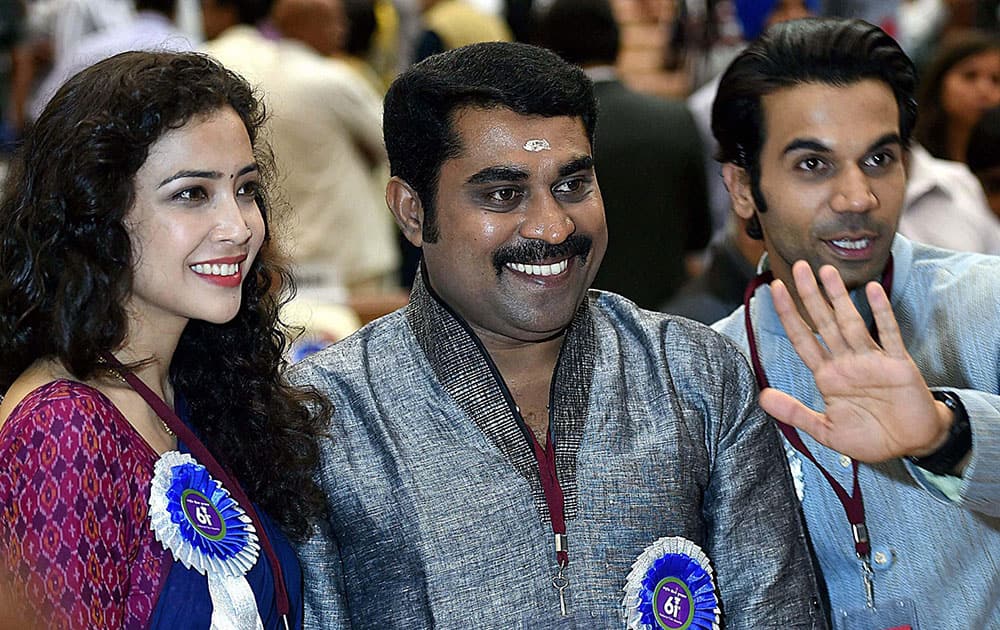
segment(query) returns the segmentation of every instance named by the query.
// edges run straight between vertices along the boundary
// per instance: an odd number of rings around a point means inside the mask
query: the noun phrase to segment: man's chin
[[[835,266],[840,274],[843,282],[848,291],[853,291],[857,289],[861,289],[872,281],[880,281],[882,277],[885,266],[885,260],[880,263],[875,263],[870,261],[865,265],[860,267],[839,264]]]
[[[522,308],[509,321],[513,328],[517,330],[516,334],[524,337],[524,340],[540,341],[559,336],[571,325],[582,299],[573,301],[563,298],[554,301],[550,300],[544,303],[522,304]]]

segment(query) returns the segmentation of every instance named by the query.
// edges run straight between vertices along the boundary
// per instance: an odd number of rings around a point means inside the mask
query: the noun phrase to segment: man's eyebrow
[[[783,155],[796,151],[803,150],[825,153],[829,153],[831,149],[820,141],[812,138],[796,138],[787,144],[782,152]]]
[[[161,181],[157,188],[162,187],[169,183],[178,179],[186,178],[219,179],[223,177],[223,173],[216,171],[181,170]],[[238,171],[236,176],[240,177],[248,173],[253,172],[258,170],[258,166],[255,162],[245,166]]]
[[[505,166],[491,166],[481,170],[469,177],[466,182],[468,184],[484,184],[498,182],[525,181],[530,178],[528,172],[520,168]]]
[[[574,159],[570,162],[560,167],[559,172],[559,177],[565,177],[583,170],[589,170],[593,168],[594,162],[592,156],[586,155]]]
[[[879,148],[894,144],[902,145],[903,143],[901,136],[898,133],[892,132],[884,135],[870,145],[868,152],[871,152]]]
[[[787,154],[799,150],[805,150],[823,153],[827,153],[832,152],[830,148],[818,140],[811,138],[798,138],[791,141],[784,149],[783,154]],[[899,134],[895,132],[891,132],[885,134],[872,143],[867,150],[869,153],[879,148],[894,144],[898,144],[902,145],[902,140]]]

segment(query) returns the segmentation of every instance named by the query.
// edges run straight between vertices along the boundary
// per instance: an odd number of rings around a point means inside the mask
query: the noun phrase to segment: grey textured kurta
[[[726,628],[802,628],[825,627],[789,476],[775,430],[756,405],[753,379],[743,358],[729,342],[699,324],[641,310],[614,294],[591,292],[569,328],[554,378],[552,403],[558,474],[565,493],[569,554],[567,598],[570,618],[560,618],[558,595],[551,582],[556,569],[548,514],[530,444],[514,419],[515,407],[480,342],[418,281],[408,307],[379,320],[293,369],[292,380],[313,385],[330,396],[336,408],[323,450],[322,485],[329,497],[330,521],[299,549],[305,577],[308,625],[317,628],[622,628],[621,593],[633,560],[660,536],[684,536],[704,548],[716,573]]]

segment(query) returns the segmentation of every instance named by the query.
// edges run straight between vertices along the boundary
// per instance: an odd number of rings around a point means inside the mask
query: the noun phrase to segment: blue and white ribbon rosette
[[[720,612],[710,561],[701,548],[691,541],[681,537],[665,537],[657,540],[643,551],[633,564],[624,588],[625,594],[622,604],[628,630],[719,630]]]
[[[260,551],[257,534],[250,518],[219,481],[215,480],[204,467],[188,454],[169,450],[157,460],[151,484],[149,510],[152,529],[157,540],[172,553],[175,560],[207,577],[213,608],[211,629],[263,628],[257,609],[255,596],[244,576],[256,564]]]

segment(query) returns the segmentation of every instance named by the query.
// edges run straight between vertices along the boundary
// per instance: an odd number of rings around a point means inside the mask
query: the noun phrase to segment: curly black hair
[[[76,75],[60,89],[28,134],[11,167],[0,211],[0,373],[0,391],[4,391],[35,359],[49,357],[59,360],[77,379],[88,379],[98,368],[100,353],[120,348],[127,338],[129,321],[125,308],[132,286],[133,253],[124,217],[134,203],[134,179],[154,143],[167,131],[181,127],[191,120],[229,107],[239,115],[253,144],[262,182],[257,201],[266,222],[272,206],[266,184],[273,180],[273,160],[260,134],[265,118],[264,107],[245,80],[206,56],[194,53],[128,52],[104,60]],[[325,500],[313,477],[319,458],[318,439],[331,408],[317,392],[293,388],[283,377],[288,329],[279,318],[279,309],[294,293],[294,283],[268,238],[245,276],[239,313],[225,325],[191,320],[184,330],[170,366],[171,381],[189,405],[192,426],[219,461],[236,475],[252,500],[260,504],[293,539],[301,539],[324,510]]]

